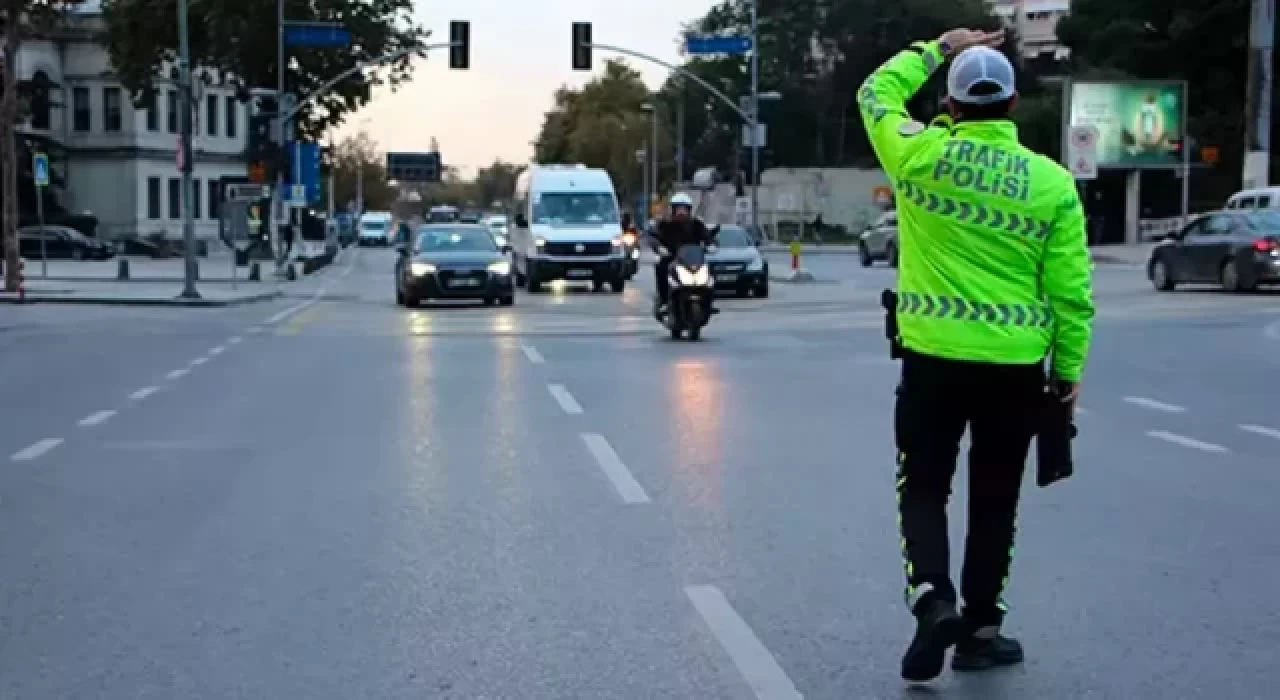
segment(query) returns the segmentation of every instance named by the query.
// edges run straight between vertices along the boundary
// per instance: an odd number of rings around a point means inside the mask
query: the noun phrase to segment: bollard
[[[25,302],[26,297],[25,282],[25,261],[20,259],[18,270],[18,296],[20,301]]]
[[[298,277],[295,267],[292,263],[288,263],[285,269],[285,276],[288,281],[296,281]]]
[[[130,272],[129,261],[124,258],[119,258],[118,263],[117,280],[126,281],[130,279]]]
[[[248,280],[256,282],[261,280],[261,270],[259,262],[253,262],[250,266]]]

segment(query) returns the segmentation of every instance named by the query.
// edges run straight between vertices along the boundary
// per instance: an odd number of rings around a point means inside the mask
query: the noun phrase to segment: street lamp
[[[180,122],[180,138],[179,149],[183,206],[184,274],[184,285],[179,298],[195,300],[201,297],[195,286],[196,270],[195,240],[193,162],[193,112],[192,75],[190,57],[188,0],[177,0],[177,12],[179,40],[179,56],[182,112]]]
[[[645,202],[644,221],[646,225],[652,214],[652,204],[657,195],[658,181],[657,171],[658,165],[657,155],[658,131],[657,113],[656,106],[649,101],[641,105],[641,110],[649,114],[651,125],[651,136],[646,148],[648,176],[645,182]]]

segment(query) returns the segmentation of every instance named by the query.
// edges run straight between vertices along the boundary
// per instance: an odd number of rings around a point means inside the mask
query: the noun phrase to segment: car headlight
[[[627,246],[635,246],[637,239],[636,235],[633,233],[628,232],[628,233],[623,234],[622,239],[623,244]]]
[[[545,238],[537,238],[535,241],[535,246],[539,248],[544,248],[547,242]]]
[[[509,262],[505,261],[491,263],[488,267],[488,271],[493,274],[502,276],[509,275],[511,270],[511,266]]]
[[[704,266],[694,271],[681,267],[676,267],[678,281],[681,285],[688,286],[702,286],[710,283],[710,272],[708,267]]]
[[[755,256],[747,265],[747,270],[755,272],[761,271],[763,269],[764,263],[762,256]]]
[[[410,266],[410,271],[413,276],[423,276],[435,272],[436,268],[433,264],[422,262],[413,262]]]

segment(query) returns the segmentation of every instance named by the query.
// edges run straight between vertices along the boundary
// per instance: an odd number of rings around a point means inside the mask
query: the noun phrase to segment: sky
[[[450,20],[468,20],[471,24],[471,68],[466,71],[449,71],[446,51],[434,51],[416,64],[413,81],[392,92],[387,89],[376,91],[372,102],[337,130],[338,139],[364,130],[387,151],[427,151],[432,137],[437,138],[445,165],[457,166],[464,175],[498,160],[527,164],[545,112],[551,107],[553,92],[562,85],[581,86],[592,74],[571,70],[571,26],[574,21],[592,22],[594,42],[622,46],[673,63],[680,63],[678,36],[684,24],[703,16],[716,0],[645,0],[638,2],[613,2],[606,0],[417,0],[415,21],[432,31],[431,43],[448,41]],[[657,89],[666,78],[667,69],[629,58],[651,88]],[[593,65],[598,71],[609,54],[596,50]]]

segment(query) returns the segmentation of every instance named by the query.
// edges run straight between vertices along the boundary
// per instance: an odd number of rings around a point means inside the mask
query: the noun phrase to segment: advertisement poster
[[[1081,82],[1071,84],[1070,106],[1070,126],[1094,126],[1098,133],[1098,166],[1105,168],[1153,168],[1181,166],[1183,155],[1180,147],[1184,140],[1185,83],[1171,82]]]

